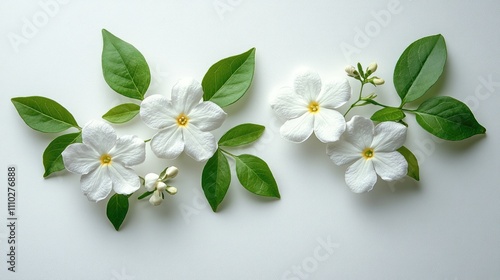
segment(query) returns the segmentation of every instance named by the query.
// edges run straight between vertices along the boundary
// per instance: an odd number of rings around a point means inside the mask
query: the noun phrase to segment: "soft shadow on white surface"
[[[0,116],[4,122],[1,155],[2,165],[16,164],[19,169],[18,273],[8,272],[5,261],[0,267],[1,279],[426,279],[496,279],[500,273],[497,262],[500,257],[500,200],[499,181],[497,108],[499,104],[498,45],[498,3],[494,1],[459,3],[402,0],[378,1],[200,1],[171,1],[144,3],[58,1],[58,10],[23,43],[15,47],[8,34],[22,35],[24,24],[46,12],[40,3],[57,3],[53,0],[14,2],[0,1],[2,64],[0,71],[2,82]],[[80,125],[97,118],[116,105],[130,100],[114,93],[105,83],[101,71],[102,27],[107,29],[136,46],[145,56],[152,70],[153,82],[149,94],[167,95],[178,78],[191,76],[200,82],[210,65],[225,57],[256,47],[256,74],[248,94],[239,102],[226,108],[229,118],[214,134],[218,137],[235,125],[248,122],[266,125],[266,133],[257,143],[233,152],[256,154],[268,163],[280,187],[281,200],[253,196],[240,185],[234,173],[229,191],[218,212],[213,214],[199,185],[203,165],[184,155],[173,161],[156,159],[147,147],[148,161],[135,169],[140,174],[159,172],[168,165],[177,165],[181,173],[170,183],[180,191],[156,207],[132,197],[129,213],[120,231],[116,232],[105,216],[106,203],[90,203],[80,191],[79,176],[64,172],[43,180],[42,152],[54,136],[34,132],[21,121],[9,99],[16,96],[42,95],[56,100],[72,112]],[[448,57],[444,75],[430,91],[429,96],[448,95],[468,103],[479,121],[487,128],[487,134],[459,142],[438,141],[419,127],[412,116],[407,117],[410,129],[406,146],[415,152],[421,163],[421,181],[408,178],[395,184],[379,181],[370,193],[353,194],[344,183],[345,167],[335,166],[325,153],[325,146],[313,136],[301,145],[287,142],[279,136],[280,121],[275,117],[268,103],[271,94],[280,87],[290,85],[296,68],[308,67],[318,71],[323,80],[344,76],[344,64],[379,62],[378,73],[387,80],[385,86],[369,89],[379,92],[382,101],[396,105],[399,101],[392,84],[393,67],[405,47],[417,38],[442,33],[447,43]],[[134,133],[145,139],[155,134],[138,119],[128,124],[116,127],[119,135]],[[0,254],[7,248],[7,227],[0,228]],[[342,51],[342,44],[349,44],[357,50],[349,56]],[[8,209],[3,190],[0,194],[0,209]],[[361,32],[368,37],[364,44],[355,43]],[[368,113],[370,109],[359,108],[349,115]],[[386,17],[390,6],[398,7]],[[369,36],[366,30],[374,27]]]

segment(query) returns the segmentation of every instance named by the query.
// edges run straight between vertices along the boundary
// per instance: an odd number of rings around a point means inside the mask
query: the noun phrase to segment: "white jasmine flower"
[[[165,173],[164,178],[160,178],[159,174],[151,173],[147,174],[144,179],[145,181],[145,186],[146,190],[153,193],[149,200],[152,205],[157,206],[161,204],[164,198],[163,191],[168,191],[166,192],[172,195],[177,194],[177,189],[171,186],[167,186],[164,181],[170,178],[174,178],[178,174],[178,170],[175,166],[171,166],[166,169]]]
[[[163,158],[172,159],[177,158],[184,149],[189,156],[198,161],[203,161],[208,159],[215,153],[217,146],[214,136],[209,131],[213,130],[221,126],[225,119],[226,114],[219,106],[212,102],[208,101],[200,103],[203,94],[201,84],[191,79],[183,79],[174,85],[172,90],[171,101],[162,95],[153,95],[147,98],[141,103],[140,114],[143,121],[150,127],[159,130],[153,137],[151,141],[151,147],[156,156]]]
[[[130,167],[142,163],[145,159],[145,142],[136,136],[131,135],[123,136],[118,138],[113,128],[108,124],[102,121],[91,121],[82,128],[82,143],[77,143],[69,145],[62,153],[65,168],[71,172],[81,174],[81,189],[88,199],[96,202],[107,197],[112,189],[119,194],[131,194],[140,188],[140,179]]]
[[[406,126],[395,122],[383,122],[375,126],[372,121],[366,118],[358,116],[354,116],[347,124],[346,130],[339,141],[331,143],[327,146],[327,153],[335,164],[340,165],[351,165],[346,169],[345,179],[347,184],[353,192],[359,193],[369,191],[373,188],[377,180],[377,173],[384,181],[392,181],[400,179],[407,174],[408,165],[404,157],[396,150],[404,144],[406,137]]]
[[[345,129],[345,120],[342,114],[334,110],[343,105],[350,99],[351,93],[350,85],[346,79],[332,83],[328,83],[323,86],[320,77],[316,72],[310,71],[303,71],[296,76],[293,88],[289,87],[282,88],[271,102],[271,106],[278,116],[286,120],[280,130],[281,136],[290,141],[299,143],[304,141],[309,138],[313,131],[318,139],[324,143],[336,141],[341,136]]]

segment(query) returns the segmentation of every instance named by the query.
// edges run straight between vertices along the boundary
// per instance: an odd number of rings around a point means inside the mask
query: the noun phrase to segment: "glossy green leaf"
[[[447,56],[446,44],[443,36],[439,34],[432,36],[424,37],[414,42],[403,52],[396,65],[393,78],[395,87],[397,92],[401,98],[403,104],[413,101],[424,95],[436,82],[441,75],[443,71]]]
[[[273,175],[266,162],[255,156],[247,154],[235,156],[236,164],[236,172],[240,183],[249,191],[257,195],[280,198],[280,195],[277,184]]]
[[[202,188],[209,203],[213,211],[216,212],[218,207],[223,200],[226,194],[230,184],[231,177],[230,168],[227,159],[220,149],[217,149],[216,153],[207,161],[203,170],[202,175]]]
[[[415,180],[419,181],[419,168],[418,161],[414,154],[407,148],[403,145],[402,147],[398,149],[398,152],[402,154],[405,158],[408,164],[408,168],[407,175],[408,176],[415,179]]]
[[[260,125],[247,123],[248,124],[242,124],[232,128],[223,135],[220,139],[218,143],[219,146],[235,147],[238,146],[249,144],[255,141],[261,137],[264,132],[265,127]]]
[[[129,207],[129,203],[128,198],[129,196],[121,194],[115,194],[108,200],[106,213],[109,220],[113,225],[116,230],[118,231],[124,220],[127,214]]]
[[[102,31],[103,41],[102,62],[103,76],[108,85],[115,91],[120,94],[133,99],[143,100],[146,92],[150,84],[151,78],[149,67],[143,55],[132,45],[115,36],[104,28]]]
[[[139,112],[140,108],[140,106],[136,104],[132,103],[126,103],[117,106],[111,109],[105,114],[101,117],[104,119],[112,123],[118,124],[127,122],[134,118]]]
[[[397,108],[387,107],[389,108],[384,108],[375,112],[371,117],[371,120],[380,122],[391,121],[399,121],[406,117],[404,113],[401,109]]]
[[[205,75],[202,81],[202,85],[204,93],[203,98],[206,101],[211,101],[222,107],[232,104],[241,98],[246,93],[250,86],[254,76],[255,58],[255,47],[246,52],[235,56],[234,56],[223,59],[211,66]]]
[[[39,96],[31,96],[29,97],[22,97],[12,98],[11,100],[19,114],[28,126],[35,130],[46,133],[54,133],[61,132],[72,127],[78,128],[79,126],[71,113],[65,108],[54,100]]]
[[[70,145],[74,143],[81,143],[82,140],[80,132],[70,134],[62,135],[56,138],[48,145],[43,154],[43,163],[45,171],[43,176],[46,177],[55,172],[57,172],[65,169],[65,168],[62,156],[62,152]]]
[[[463,103],[453,98],[445,96],[431,98],[423,102],[417,109],[415,113],[417,122],[427,131],[440,138],[447,140],[460,140],[465,139],[477,134],[484,134],[487,130],[478,123],[470,109]]]

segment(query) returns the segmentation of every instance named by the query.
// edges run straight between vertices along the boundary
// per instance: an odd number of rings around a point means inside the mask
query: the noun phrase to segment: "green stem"
[[[220,150],[221,151],[226,154],[234,158],[238,157],[237,156],[223,149],[219,148]]]
[[[355,107],[359,106],[358,104],[362,99],[362,93],[365,83],[364,81],[361,81],[361,86],[360,88],[358,100],[353,103],[345,113],[344,116],[345,118],[347,114]]]
[[[396,108],[394,107],[393,107],[386,105],[380,103],[372,99],[362,99],[362,100],[372,104],[375,105],[376,105],[386,108]]]
[[[143,141],[146,143],[152,141],[150,140],[152,139],[147,139]]]

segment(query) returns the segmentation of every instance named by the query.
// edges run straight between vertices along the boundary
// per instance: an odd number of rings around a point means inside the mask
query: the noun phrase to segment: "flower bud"
[[[155,190],[157,181],[159,177],[160,176],[154,173],[149,173],[144,177],[145,183],[145,188],[149,191],[153,191]]]
[[[178,168],[174,166],[171,166],[166,169],[166,173],[165,174],[166,178],[173,178],[177,176],[178,172]]]
[[[166,190],[168,194],[169,193],[171,195],[175,195],[177,192],[177,188],[171,186],[167,186]]]
[[[375,85],[382,85],[386,82],[383,79],[376,77],[372,79],[372,83]]]
[[[346,66],[345,70],[348,76],[356,78],[359,77],[359,73],[356,70],[354,66],[350,65],[348,66]]]
[[[367,69],[367,75],[369,75],[375,72],[376,71],[378,66],[377,63],[374,62],[370,64]]]
[[[150,198],[149,201],[153,206],[157,206],[161,204],[163,199],[160,192],[157,189]]]
[[[156,190],[161,193],[163,191],[167,188],[167,185],[166,184],[162,182],[158,182],[156,186]]]

